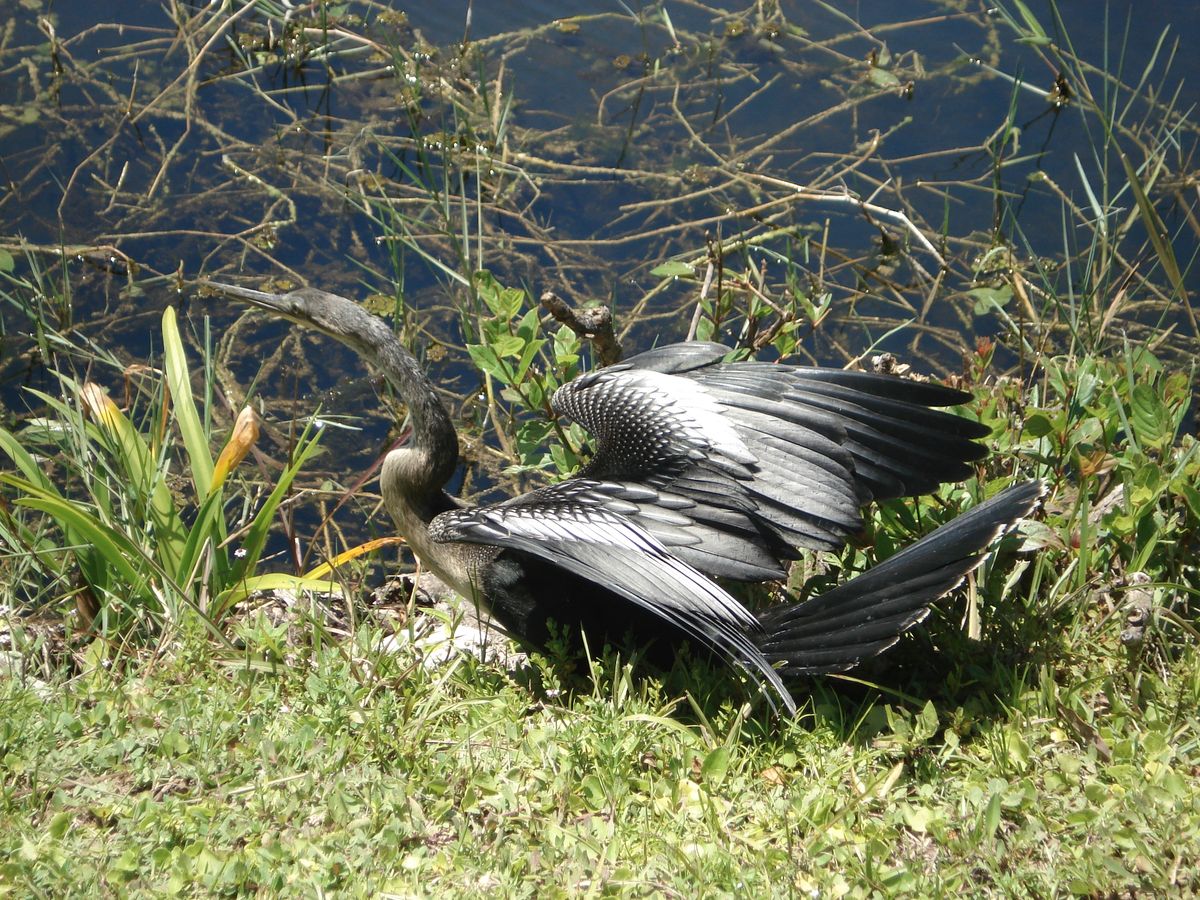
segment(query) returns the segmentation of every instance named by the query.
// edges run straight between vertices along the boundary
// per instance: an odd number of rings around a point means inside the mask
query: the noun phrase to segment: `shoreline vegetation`
[[[0,895],[193,894],[744,896],[1183,894],[1200,892],[1200,633],[1200,454],[1196,440],[1197,128],[1169,30],[1135,57],[1132,19],[1084,29],[1055,4],[926,2],[902,20],[855,21],[824,2],[804,11],[768,0],[729,10],[687,0],[491,29],[481,8],[458,40],[434,44],[409,16],[377,3],[166,3],[138,24],[70,22],[29,8],[0,35],[8,92],[0,110],[7,187],[0,204],[0,754]],[[565,379],[661,340],[720,339],[747,354],[938,379],[974,395],[960,413],[990,426],[989,453],[970,480],[926,497],[878,504],[847,551],[797,561],[787,583],[742,593],[752,605],[816,593],[869,567],[1017,480],[1045,478],[1047,501],[954,596],[876,665],[797,685],[800,715],[780,721],[709,661],[689,655],[662,672],[609,647],[594,658],[513,654],[480,641],[392,535],[372,476],[399,434],[405,411],[341,348],[218,305],[197,284],[212,276],[280,291],[306,283],[356,298],[388,320],[428,368],[462,436],[461,496],[473,500],[570,475],[589,454],[586,433],[551,417],[547,399]]]

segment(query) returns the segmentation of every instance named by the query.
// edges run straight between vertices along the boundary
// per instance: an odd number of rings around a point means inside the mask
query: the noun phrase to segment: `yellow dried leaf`
[[[783,772],[777,766],[770,766],[760,772],[760,778],[765,782],[772,785],[781,786],[785,784],[785,780]]]
[[[384,546],[390,546],[406,542],[402,537],[395,536],[375,539],[345,551],[326,563],[320,564],[305,574],[305,578],[322,578],[329,577],[335,569],[350,560]]]
[[[246,406],[239,414],[227,443],[221,452],[214,469],[213,489],[222,485],[231,471],[237,467],[257,441],[260,432],[258,418],[252,407]]]
[[[92,382],[86,382],[80,391],[80,397],[85,413],[99,424],[110,430],[114,428],[120,417],[120,410],[101,385]]]

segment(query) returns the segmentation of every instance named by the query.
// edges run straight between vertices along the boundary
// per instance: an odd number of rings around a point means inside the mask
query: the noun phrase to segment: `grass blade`
[[[148,560],[146,554],[124,535],[101,522],[93,516],[60,496],[41,490],[31,483],[15,477],[0,474],[0,480],[17,488],[27,495],[16,500],[18,505],[39,510],[53,517],[69,535],[74,535],[77,542],[91,545],[126,583],[135,588],[144,585],[147,579],[141,570],[130,561],[134,559]]]
[[[13,434],[5,429],[0,428],[0,450],[4,450],[28,481],[47,493],[59,496],[57,490],[45,475],[38,464],[19,442]]]
[[[1187,313],[1195,335],[1200,336],[1200,324],[1188,298],[1187,290],[1164,225],[1162,221],[1146,193],[1136,170],[1125,152],[1118,150],[1118,154],[1126,175],[1144,225],[1160,262],[1176,294],[1182,303]]]
[[[287,494],[293,480],[303,466],[319,449],[320,430],[310,435],[307,430],[302,436],[291,464],[285,468],[272,492],[259,511],[247,532],[242,548],[244,553],[241,559],[236,563],[233,573],[234,582],[244,581],[247,573],[256,566],[266,541],[274,513]]]

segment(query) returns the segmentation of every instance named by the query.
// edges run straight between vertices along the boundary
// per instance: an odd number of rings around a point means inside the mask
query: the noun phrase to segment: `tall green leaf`
[[[207,436],[202,425],[194,401],[184,348],[179,332],[174,308],[169,307],[163,312],[162,331],[167,382],[172,395],[176,416],[188,456],[197,497],[201,499],[208,496],[213,478],[214,464]]]
[[[98,424],[102,433],[111,438],[113,455],[128,479],[128,487],[132,487],[136,501],[145,504],[148,517],[153,527],[154,553],[163,569],[178,579],[187,535],[167,483],[165,468],[154,456],[144,438],[110,398],[97,385],[89,384],[82,389],[85,404],[92,408],[91,416]]]
[[[51,491],[45,491],[28,481],[10,475],[0,474],[0,481],[16,486],[25,495],[16,501],[18,505],[40,510],[54,518],[67,533],[75,536],[74,540],[91,545],[107,563],[135,593],[148,582],[147,565],[135,565],[134,560],[144,564],[150,561],[145,553],[124,535],[100,521],[85,510]]]
[[[47,492],[58,493],[52,484],[42,471],[39,465],[20,443],[15,436],[5,429],[0,428],[0,448],[4,451],[23,474],[27,480]]]
[[[1136,169],[1125,152],[1118,150],[1118,155],[1123,166],[1141,218],[1157,257],[1182,304],[1189,318],[1194,334],[1200,336],[1200,323],[1189,301],[1187,289],[1164,224],[1146,193]]]

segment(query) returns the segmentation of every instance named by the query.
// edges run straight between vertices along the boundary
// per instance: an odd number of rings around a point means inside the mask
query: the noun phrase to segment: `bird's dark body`
[[[586,633],[593,642],[624,639],[670,651],[686,638],[742,669],[792,712],[796,707],[780,676],[844,670],[890,646],[981,561],[992,540],[1033,508],[1043,491],[1040,482],[1016,484],[862,575],[821,596],[754,615],[711,579],[761,581],[781,578],[799,549],[838,549],[861,525],[864,502],[933,491],[942,482],[966,478],[986,451],[979,441],[990,429],[938,408],[963,403],[971,396],[944,386],[836,369],[724,361],[729,349],[711,342],[668,345],[582,376],[554,393],[552,408],[591,430],[598,444],[594,459],[575,477],[487,507],[464,507],[442,491],[457,466],[457,439],[451,419],[419,365],[383,322],[346,299],[307,288],[280,296],[213,283],[225,293],[330,334],[352,347],[379,369],[408,406],[414,432],[411,445],[389,452],[379,477],[385,501],[400,531],[424,563],[464,596],[490,608],[507,630],[531,645],[544,646],[554,621],[570,634]]]
[[[588,579],[569,573],[530,554],[509,550],[499,551],[488,569],[481,592],[498,622],[508,632],[532,649],[545,650],[552,638],[569,647],[580,649],[582,636],[586,635],[589,647],[598,648],[608,644],[618,647],[633,647],[648,651],[647,658],[660,665],[667,664],[671,656],[687,639],[687,635],[655,615]]]

